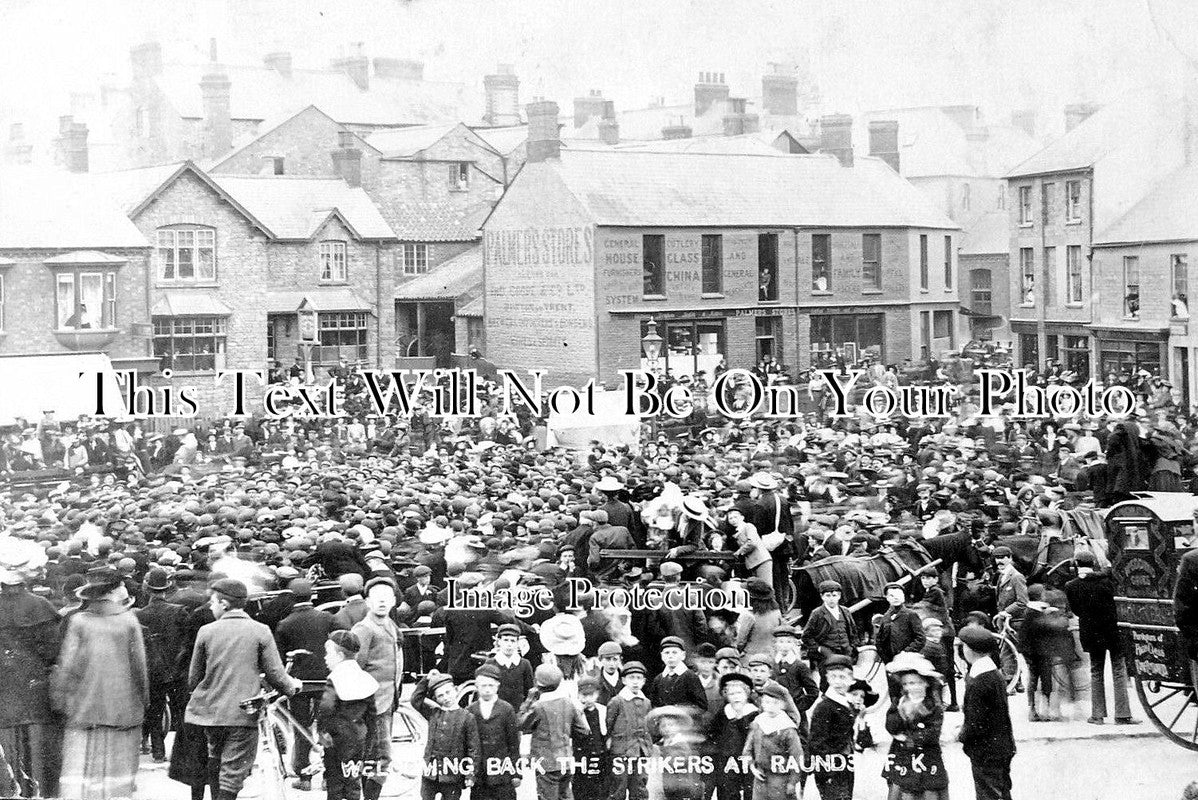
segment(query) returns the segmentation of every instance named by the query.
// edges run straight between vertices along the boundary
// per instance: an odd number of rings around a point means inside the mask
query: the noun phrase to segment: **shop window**
[[[676,381],[685,376],[696,378],[701,374],[710,387],[714,380],[716,369],[724,362],[726,350],[726,336],[724,320],[672,320],[665,323],[658,323],[658,333],[664,338],[657,366],[660,372],[667,372]],[[647,320],[641,322],[641,338],[648,333]],[[642,368],[648,369],[650,365],[643,361]]]
[[[1079,383],[1083,383],[1089,380],[1090,370],[1090,345],[1088,336],[1070,335],[1064,335],[1061,350],[1064,368],[1077,374]]]
[[[320,281],[324,282],[347,282],[347,243],[343,241],[324,241],[319,244]]]
[[[1170,257],[1172,290],[1171,317],[1179,319],[1188,319],[1188,267],[1186,254],[1175,254]]]
[[[1083,292],[1081,257],[1081,246],[1072,245],[1066,247],[1066,304],[1077,305],[1082,304]]]
[[[701,237],[702,276],[701,274],[702,285],[701,290],[703,294],[723,294],[722,234],[706,234]]]
[[[1033,248],[1020,248],[1020,272],[1021,278],[1020,293],[1021,305],[1027,307],[1035,306],[1035,276],[1034,253]]]
[[[1046,336],[1046,351],[1045,353],[1046,363],[1050,362],[1055,363],[1059,362],[1060,349],[1059,344],[1059,336],[1054,334],[1050,334]]]
[[[79,271],[75,272],[59,272],[56,276],[56,326],[58,330],[111,329],[116,327],[116,313],[115,272],[101,272]]]
[[[777,301],[779,296],[779,273],[778,269],[779,253],[778,235],[772,233],[758,234],[758,267],[759,301]]]
[[[1102,341],[1100,345],[1099,363],[1103,374],[1130,375],[1142,368],[1155,376],[1161,374],[1160,345],[1155,342],[1117,341]]]
[[[880,291],[882,287],[881,234],[862,234],[863,253],[862,276],[863,289],[867,291]]]
[[[366,361],[368,354],[368,314],[364,312],[320,312],[318,316],[318,332],[319,346],[313,348],[312,360],[315,365],[336,365],[342,357],[350,362]]]
[[[854,363],[866,354],[875,360],[881,360],[883,354],[884,314],[860,314],[856,315],[817,315],[810,318],[810,346],[811,364],[815,367],[829,366],[839,363]]]
[[[927,235],[920,235],[919,239],[920,273],[919,271],[920,289],[926,292],[929,288],[929,266],[928,239]]]
[[[813,234],[811,242],[812,264],[812,290],[816,292],[827,292],[832,290],[831,273],[831,259],[830,234]]]
[[[1124,256],[1123,261],[1124,295],[1124,316],[1131,319],[1138,319],[1140,308],[1140,281],[1138,256]]]
[[[664,235],[658,234],[651,234],[642,236],[643,294],[647,296],[665,296],[664,246]]]
[[[216,242],[214,228],[192,227],[161,228],[157,232],[157,273],[159,280],[174,282],[214,282],[216,266]]]
[[[225,368],[226,342],[226,319],[221,317],[181,316],[177,317],[155,316],[153,320],[153,341],[154,355],[159,361],[159,370],[170,369],[176,372],[211,372]],[[268,342],[268,352],[273,352]]]

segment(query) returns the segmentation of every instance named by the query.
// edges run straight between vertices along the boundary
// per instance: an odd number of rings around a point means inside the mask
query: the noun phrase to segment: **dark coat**
[[[520,754],[520,733],[514,708],[501,698],[496,700],[490,718],[484,718],[477,700],[466,709],[474,716],[480,740],[480,756],[485,764],[491,759],[498,759],[501,764],[504,759],[510,759],[514,765]],[[516,775],[503,771],[493,774],[487,771],[482,774],[481,783],[488,785],[508,785]]]
[[[59,618],[49,601],[28,592],[23,588],[0,591],[0,696],[5,699],[0,705],[0,727],[14,727],[29,724],[49,723],[52,719],[49,690],[50,673],[58,656],[60,644]]]
[[[1090,652],[1105,650],[1116,655],[1121,653],[1115,601],[1115,583],[1109,574],[1095,572],[1083,577],[1075,578],[1067,583],[1064,588],[1071,610],[1079,619],[1080,642],[1083,650]]]
[[[186,666],[184,659],[190,655],[185,652],[185,619],[188,612],[183,606],[165,601],[161,596],[152,595],[148,605],[134,611],[141,625],[144,639],[148,674],[152,685],[162,685],[172,683],[181,677]]]
[[[1175,622],[1180,632],[1180,637],[1191,659],[1198,658],[1198,550],[1190,550],[1180,560],[1174,593]]]
[[[497,667],[500,673],[499,697],[512,706],[513,710],[519,709],[535,684],[533,670],[530,663],[527,659],[521,658],[517,664],[511,667],[502,665],[492,658],[487,662]]]
[[[279,624],[274,635],[280,655],[285,658],[287,653],[300,649],[308,650],[309,654],[301,654],[295,658],[292,674],[302,680],[324,680],[329,673],[324,661],[324,647],[329,635],[336,626],[332,615],[314,608],[311,603],[299,603]]]
[[[589,734],[590,729],[581,709],[567,695],[556,695],[545,699],[539,699],[527,704],[520,714],[520,731],[531,733],[530,756],[534,758],[544,758],[544,768],[550,772],[562,772],[559,760],[573,758],[572,738]]]
[[[959,737],[966,755],[973,761],[1007,761],[1014,756],[1016,749],[1009,712],[1005,682],[1000,672],[995,669],[980,674],[968,679],[963,700],[964,720]]]
[[[475,716],[466,709],[458,708],[447,710],[431,705],[431,701],[427,701],[427,677],[418,683],[413,692],[411,703],[428,721],[428,733],[424,752],[425,770],[425,779],[448,784],[462,784],[467,776],[458,769],[463,759],[470,759],[476,775],[482,765],[480,758],[481,744]]]
[[[1147,490],[1149,468],[1141,444],[1137,425],[1129,420],[1118,424],[1107,443],[1106,456],[1108,467],[1107,487],[1109,492],[1121,494]]]
[[[854,726],[857,714],[855,710],[822,695],[811,709],[809,743],[809,752],[813,755],[849,754],[853,753],[854,733]]]
[[[917,653],[921,652],[926,641],[921,621],[917,613],[904,606],[898,609],[890,608],[884,614],[877,633],[876,644],[879,658],[885,663],[889,662],[900,652],[907,651]]]
[[[841,642],[836,634],[836,622],[831,613],[822,604],[812,611],[803,630],[802,640],[807,653],[813,662],[821,662],[830,655],[837,654],[854,658],[859,639],[855,621],[847,609],[841,608],[841,619],[844,625],[846,642]]]
[[[371,571],[359,549],[349,542],[335,540],[318,543],[310,560],[311,564],[320,564],[327,578],[334,580],[344,574],[355,573],[361,575],[365,581],[371,576]]]
[[[707,707],[707,696],[698,675],[688,668],[680,675],[668,675],[664,673],[654,677],[645,694],[655,708],[669,705],[684,705],[693,706],[705,711]]]
[[[638,696],[631,699],[620,693],[607,704],[607,725],[611,755],[619,757],[631,757],[650,756],[652,749],[652,742],[647,725],[647,717],[651,707],[650,701],[646,697]]]
[[[482,651],[489,651],[493,645],[492,625],[499,625],[507,620],[497,611],[450,609],[445,616],[445,654],[448,673],[459,683],[471,680],[479,663],[473,659],[473,654]]]

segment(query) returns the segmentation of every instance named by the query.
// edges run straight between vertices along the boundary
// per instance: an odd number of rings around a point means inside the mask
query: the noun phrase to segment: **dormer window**
[[[320,281],[325,282],[347,282],[347,246],[345,241],[325,241],[320,243],[319,257],[320,263]]]

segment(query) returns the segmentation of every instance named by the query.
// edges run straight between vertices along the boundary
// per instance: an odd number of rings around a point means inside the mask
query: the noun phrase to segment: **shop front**
[[[1167,377],[1169,373],[1169,363],[1167,355],[1168,329],[1158,330],[1103,329],[1095,328],[1098,357],[1098,369],[1103,378],[1129,376],[1140,370],[1145,370],[1151,374]]]
[[[813,314],[810,318],[810,365],[817,368],[834,365],[839,362],[853,363],[867,356],[876,361],[883,361],[885,334],[885,315],[881,313],[841,314]]]

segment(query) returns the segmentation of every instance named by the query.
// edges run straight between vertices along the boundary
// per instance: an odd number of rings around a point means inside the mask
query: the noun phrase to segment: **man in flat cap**
[[[249,618],[244,609],[248,598],[247,586],[240,581],[226,578],[215,581],[210,588],[208,606],[216,621],[200,628],[191,659],[189,677],[192,694],[185,712],[186,722],[203,728],[208,744],[211,792],[214,800],[235,800],[252,769],[257,751],[257,720],[242,709],[240,702],[260,693],[262,673],[273,688],[290,696],[302,687],[301,681],[287,674],[268,627]]]
[[[275,638],[279,652],[285,657],[292,652],[306,650],[295,655],[293,674],[301,680],[322,682],[329,674],[324,661],[325,643],[336,626],[333,616],[314,607],[312,600],[314,592],[313,584],[305,578],[297,578],[291,581],[289,589],[297,601],[290,612],[277,626]],[[311,748],[303,737],[297,737],[292,754],[292,768],[298,778],[294,786],[302,791],[310,791],[310,774],[307,770]],[[301,725],[309,727],[315,716],[319,695],[304,693],[289,699],[289,710]]]

